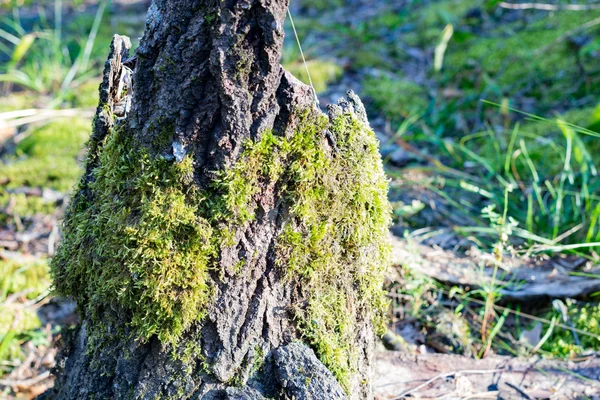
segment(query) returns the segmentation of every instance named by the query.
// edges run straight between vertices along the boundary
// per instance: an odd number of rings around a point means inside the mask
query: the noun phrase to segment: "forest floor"
[[[600,9],[572,10],[561,1],[550,1],[541,9],[515,9],[511,4],[492,0],[303,0],[293,1],[291,10],[312,78],[323,108],[353,88],[365,101],[372,127],[378,136],[390,181],[394,215],[393,235],[395,265],[387,280],[390,297],[390,328],[379,345],[374,389],[380,398],[600,398],[600,308],[597,297],[600,292],[600,182],[597,171],[600,129]],[[115,1],[107,7],[83,1],[64,8],[61,26],[52,25],[55,1],[44,7],[21,8],[17,15],[8,8],[0,18],[0,73],[3,95],[0,99],[0,398],[33,398],[48,387],[61,326],[76,323],[74,304],[49,297],[48,262],[60,240],[59,226],[71,189],[81,172],[80,162],[97,98],[98,79],[112,33],[141,37],[145,8],[139,1]],[[288,25],[283,61],[286,68],[308,83],[308,76],[292,31]]]

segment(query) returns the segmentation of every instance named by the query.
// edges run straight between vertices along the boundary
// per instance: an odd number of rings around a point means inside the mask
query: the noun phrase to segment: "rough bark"
[[[103,305],[95,308],[95,317],[82,307],[83,321],[66,344],[54,391],[46,396],[62,399],[152,399],[156,398],[261,399],[265,397],[305,399],[372,398],[369,385],[374,332],[368,309],[356,306],[352,346],[359,351],[357,365],[349,377],[347,395],[333,376],[308,346],[294,319],[294,309],[307,303],[301,280],[289,279],[278,264],[277,241],[289,220],[291,205],[280,197],[280,182],[262,182],[253,219],[233,229],[231,243],[220,247],[213,266],[208,272],[212,294],[204,317],[186,328],[175,349],[153,336],[140,340],[129,325],[131,315],[119,305]],[[248,141],[258,142],[266,132],[277,132],[282,138],[291,138],[302,120],[298,110],[320,113],[315,105],[312,90],[282,69],[280,60],[287,0],[154,0],[148,13],[145,32],[134,58],[127,59],[129,44],[126,38],[115,35],[100,90],[101,98],[90,142],[86,170],[70,211],[73,215],[86,204],[95,204],[101,194],[94,191],[94,182],[105,140],[117,126],[138,146],[144,148],[152,157],[178,164],[185,156],[193,157],[193,186],[208,192],[219,173],[238,163]],[[353,113],[366,124],[363,107],[354,95],[333,109],[330,119],[341,113]],[[66,264],[70,263],[68,255],[57,257],[54,274],[60,293]],[[100,346],[90,342],[90,332],[100,319],[105,321],[105,336]],[[324,131],[323,142],[331,155],[335,157],[335,144],[328,141]],[[133,69],[133,91],[128,85],[128,67]],[[191,349],[187,357],[173,355],[182,349]],[[87,238],[83,246],[94,247],[96,238]],[[98,260],[87,268],[102,268],[102,260]],[[170,133],[165,141],[164,130],[168,127]]]

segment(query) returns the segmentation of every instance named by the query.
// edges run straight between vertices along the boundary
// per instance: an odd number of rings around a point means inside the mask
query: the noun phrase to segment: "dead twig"
[[[497,5],[502,8],[519,10],[530,9],[549,11],[567,10],[568,11],[584,11],[595,10],[600,9],[600,4],[590,4],[586,5],[574,4],[557,5],[544,3],[524,3],[518,4],[505,2],[501,2]]]
[[[462,398],[461,400],[478,399],[497,399],[499,394],[499,391],[487,391],[489,392],[485,392],[475,393]]]
[[[444,379],[452,376],[473,375],[488,374],[492,374],[505,371],[505,369],[493,369],[491,370],[469,370],[455,371],[446,373],[442,373],[433,377],[422,384],[414,388],[408,390],[395,397],[390,400],[398,400],[412,393],[414,393],[434,382],[440,379]]]
[[[32,378],[28,379],[21,380],[3,379],[0,380],[0,386],[9,387],[16,391],[19,390],[25,390],[41,382],[50,377],[50,371],[46,371]]]
[[[0,121],[4,122],[3,127],[13,127],[15,128],[24,125],[56,118],[65,118],[81,116],[84,117],[89,117],[93,115],[93,111],[81,109],[65,109],[61,110],[45,109],[25,109],[27,110],[22,110],[0,113]]]
[[[564,33],[559,36],[553,41],[545,46],[536,49],[533,53],[535,55],[543,53],[547,50],[554,45],[575,34],[600,24],[600,17],[589,21],[569,31]]]
[[[524,398],[528,400],[533,400],[531,396],[528,395],[525,391],[513,384],[509,382],[506,382],[506,385],[512,388],[516,391]]]
[[[34,290],[30,288],[16,293],[14,293],[6,297],[4,301],[1,303],[4,307],[10,305],[20,299],[25,297]]]

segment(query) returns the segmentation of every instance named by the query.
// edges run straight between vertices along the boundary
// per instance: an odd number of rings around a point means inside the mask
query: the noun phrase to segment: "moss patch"
[[[287,273],[290,279],[300,280],[307,295],[308,306],[297,310],[297,316],[303,336],[314,348],[318,357],[347,389],[349,376],[355,371],[359,355],[353,347],[356,321],[370,317],[379,332],[384,330],[384,315],[387,305],[382,287],[383,274],[389,263],[390,250],[387,238],[387,231],[390,221],[390,206],[387,199],[388,187],[378,150],[378,142],[374,134],[350,113],[338,117],[328,125],[327,117],[307,115],[294,136],[288,140],[266,132],[260,142],[248,147],[241,162],[231,172],[230,182],[250,182],[249,188],[255,187],[257,172],[260,179],[285,182],[281,195],[291,203],[291,217],[278,241],[279,258],[278,263]],[[325,149],[323,133],[328,127],[336,141],[337,152],[331,155]],[[233,202],[241,209],[246,209],[253,194],[242,189],[233,193],[244,193]]]
[[[37,297],[49,287],[50,283],[49,270],[48,263],[44,260],[38,261],[34,261],[27,263],[20,263],[8,260],[0,261],[0,284],[1,294],[6,295],[27,291],[25,296],[30,299]]]
[[[77,158],[89,133],[90,121],[82,118],[74,118],[57,120],[34,130],[23,140],[17,145],[16,156],[7,159],[4,163],[0,163],[0,182],[10,188],[26,186],[37,187],[47,187],[61,191],[67,191],[74,185],[82,171],[78,163]]]
[[[88,136],[90,125],[90,120],[79,118],[70,118],[55,121],[33,130],[30,134],[25,137],[17,146],[16,152],[18,156],[23,156],[39,158],[54,157],[76,157],[81,150]]]
[[[365,83],[365,92],[372,100],[375,106],[388,118],[397,120],[401,117],[405,118],[411,115],[423,113],[427,109],[428,101],[426,89],[408,80],[401,79],[395,80],[388,78],[368,78]]]
[[[348,390],[348,378],[356,369],[359,355],[352,345],[355,341],[354,324],[367,318],[382,332],[387,304],[382,288],[383,274],[389,263],[390,249],[387,239],[391,210],[387,198],[388,185],[383,170],[375,135],[352,114],[342,114],[330,123],[324,115],[304,113],[296,131],[289,139],[265,131],[257,143],[248,141],[238,162],[220,173],[205,192],[194,183],[193,157],[189,155],[180,163],[152,155],[144,148],[135,145],[124,130],[115,130],[107,138],[100,153],[100,163],[89,182],[82,181],[65,220],[65,239],[53,262],[53,271],[57,292],[74,296],[83,312],[97,322],[105,309],[119,310],[121,320],[127,320],[137,338],[147,339],[155,334],[164,343],[176,344],[187,328],[202,320],[211,298],[209,270],[216,267],[221,247],[231,245],[233,231],[256,217],[258,201],[265,187],[274,183],[290,212],[282,234],[277,239],[277,263],[291,282],[300,282],[307,302],[296,311],[299,328],[318,356]],[[337,150],[331,151],[323,134],[328,128],[335,139]]]
[[[600,340],[592,336],[600,334],[600,305],[592,303],[584,304],[576,302],[572,300],[568,300],[566,306],[566,314],[572,327],[590,333],[591,335],[578,335],[576,339],[572,331],[565,329],[555,329],[549,339],[543,344],[542,349],[556,355],[572,358],[583,354],[592,349],[596,350],[600,348]],[[564,316],[554,311],[544,316],[549,319],[555,318],[560,322]]]
[[[80,85],[72,91],[67,92],[65,100],[70,106],[75,107],[94,108],[98,105],[99,99],[99,91],[98,89],[101,83],[101,79],[90,79]]]
[[[309,69],[314,87],[317,92],[322,92],[326,90],[328,85],[329,84],[339,79],[343,72],[341,67],[334,62],[316,59],[307,61],[307,65]],[[304,63],[300,61],[293,61],[295,62],[285,63],[284,67],[301,81],[307,84],[310,84]]]
[[[21,92],[19,93],[12,93],[12,94],[0,97],[0,112],[5,112],[21,110],[32,108],[35,108],[36,101],[39,101],[39,96],[26,92]]]
[[[176,164],[159,157],[152,157],[143,149],[132,146],[128,137],[119,129],[109,136],[100,157],[100,166],[93,172],[94,180],[88,187],[95,197],[88,201],[82,187],[75,197],[65,223],[65,240],[53,262],[54,281],[58,292],[74,296],[85,313],[93,316],[103,307],[112,305],[130,314],[132,327],[140,338],[146,339],[156,334],[163,342],[175,343],[183,332],[192,322],[201,318],[202,309],[208,299],[207,274],[209,260],[214,254],[214,248],[211,244],[212,228],[200,215],[200,207],[204,198],[193,185],[193,170],[191,158],[187,157],[182,163]]]
[[[329,10],[333,10],[337,7],[343,6],[343,0],[302,0],[300,3],[301,7],[312,9],[316,11],[320,11],[321,12]]]
[[[10,193],[0,189],[0,209],[3,209],[0,213],[0,224],[7,224],[16,216],[23,218],[29,218],[37,214],[41,214],[48,215],[53,214],[56,210],[56,203],[53,201],[48,201],[43,198],[36,196],[28,196],[22,193]]]

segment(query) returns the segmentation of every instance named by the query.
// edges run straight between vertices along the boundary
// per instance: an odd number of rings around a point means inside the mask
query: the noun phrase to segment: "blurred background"
[[[386,283],[390,297],[390,328],[379,348],[420,355],[444,353],[475,361],[493,356],[542,356],[548,359],[589,360],[600,346],[600,267],[600,180],[597,169],[600,140],[600,3],[550,0],[542,3],[488,0],[292,0],[291,11],[306,60],[306,66],[288,20],[283,65],[308,84],[307,67],[323,108],[353,89],[364,100],[372,127],[377,134],[391,185],[390,197],[394,207],[394,266]],[[101,73],[113,33],[130,36],[135,47],[143,33],[147,0],[88,1],[84,0],[0,0],[0,398],[33,398],[53,384],[50,372],[55,363],[55,345],[64,330],[78,321],[73,303],[52,297],[48,264],[60,239],[60,224],[71,190],[81,174],[81,162],[97,101]],[[402,392],[402,387],[383,382],[378,395],[387,399]],[[579,371],[580,380],[596,390],[586,374]]]

